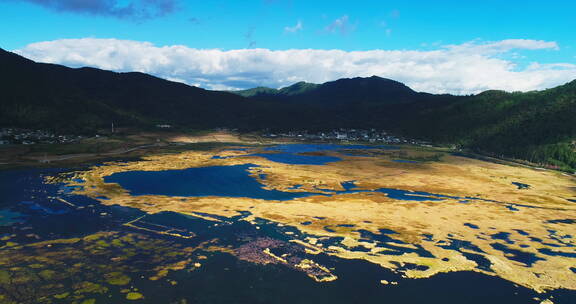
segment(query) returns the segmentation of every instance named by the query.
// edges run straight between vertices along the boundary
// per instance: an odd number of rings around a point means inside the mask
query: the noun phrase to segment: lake
[[[404,236],[405,230],[384,228],[371,229],[378,217],[359,220],[331,218],[331,214],[312,210],[332,204],[336,208],[347,200],[374,200],[379,204],[393,204],[395,212],[417,208],[430,210],[439,204],[454,204],[455,208],[482,208],[488,204],[504,214],[516,214],[497,201],[461,195],[385,187],[362,188],[363,180],[343,180],[336,189],[323,186],[301,188],[314,180],[309,178],[278,190],[271,189],[267,176],[252,170],[263,167],[264,163],[225,164],[233,159],[213,159],[224,163],[216,165],[160,170],[124,170],[132,163],[104,164],[96,167],[0,170],[0,300],[26,303],[354,303],[484,303],[497,301],[503,303],[535,303],[552,298],[554,303],[575,303],[576,291],[559,287],[542,294],[495,275],[487,251],[492,250],[528,267],[551,258],[574,259],[566,232],[573,228],[559,229],[542,236],[537,254],[515,247],[521,238],[537,237],[526,232],[499,231],[506,226],[490,229],[479,217],[476,221],[462,219],[462,224],[442,241],[438,232],[422,235],[416,246]],[[246,156],[260,156],[268,161],[294,165],[314,173],[342,160],[350,150],[391,150],[393,146],[281,145],[258,150],[246,150]],[[427,267],[409,262],[398,264],[395,271],[364,259],[362,254],[382,252],[374,256],[396,259],[412,256],[433,261],[448,257],[444,252],[453,253],[477,264],[477,270],[440,273],[419,280],[404,276],[412,270],[426,271]],[[294,217],[303,225],[287,224],[283,218],[292,220],[291,209],[266,217],[275,206],[285,208],[307,202],[310,209],[296,208]],[[92,171],[117,166],[118,171],[102,177],[102,185],[83,178]],[[340,246],[359,258],[344,258],[329,250],[312,253],[311,247],[325,248]],[[558,216],[546,224],[572,228],[575,223],[567,217]],[[358,236],[356,243],[343,246],[344,236],[351,233]],[[168,206],[165,211],[146,212],[141,206],[145,206]],[[126,194],[106,190],[114,183],[126,190]],[[470,236],[484,237],[483,232],[488,231],[486,247]],[[171,211],[187,204],[196,206],[184,212]],[[326,235],[311,234],[315,227],[326,230]],[[249,208],[242,205],[243,199],[254,199]],[[235,199],[225,207],[220,198]],[[511,184],[511,191],[528,191]],[[396,227],[411,225],[406,216],[406,222]],[[165,201],[171,205],[158,205]]]

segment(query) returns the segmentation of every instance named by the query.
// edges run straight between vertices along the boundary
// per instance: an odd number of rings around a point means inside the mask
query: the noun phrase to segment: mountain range
[[[90,68],[75,69],[53,64],[36,63],[12,53],[0,50],[0,81],[2,88],[0,95],[0,124],[7,126],[14,126],[85,131],[89,132],[114,122],[121,126],[144,126],[156,123],[170,122],[174,124],[195,125],[201,128],[214,126],[214,124],[205,125],[205,116],[214,121],[225,121],[233,117],[234,113],[221,109],[241,109],[247,100],[239,96],[225,92],[211,91],[165,80],[141,73],[119,73]]]
[[[430,97],[430,94],[422,93],[418,93],[402,83],[392,80],[373,76],[366,78],[341,79],[321,84],[315,84],[303,82],[299,82],[293,85],[280,89],[275,89],[262,87],[246,90],[232,92],[242,96],[254,99],[272,101],[270,100],[282,101],[305,104],[323,104],[338,105],[348,103],[375,104],[388,104],[386,105],[409,103]]]
[[[400,135],[454,145],[493,155],[518,158],[571,170],[576,168],[575,140],[576,136],[576,81],[551,89],[527,93],[495,91],[489,91],[470,96],[439,95],[417,92],[397,81],[377,77],[342,79],[322,84],[298,83],[282,89],[260,88],[231,92],[212,91],[162,79],[142,73],[120,73],[90,68],[75,69],[53,64],[37,63],[0,48],[0,127],[42,128],[69,132],[88,133],[108,126],[113,122],[117,125],[145,129],[160,123],[195,129],[226,127],[249,131],[268,129],[276,130],[297,129],[317,130],[340,128],[374,128],[388,130]]]

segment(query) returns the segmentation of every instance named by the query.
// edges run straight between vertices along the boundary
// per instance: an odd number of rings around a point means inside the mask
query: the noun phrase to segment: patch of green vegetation
[[[576,170],[576,81],[561,86],[541,91],[522,93],[518,92],[488,91],[474,96],[460,97],[432,106],[422,104],[407,108],[398,113],[394,128],[399,132],[410,137],[419,137],[441,143],[454,144],[459,147],[483,154],[503,158],[520,159],[557,169],[572,171]]]
[[[401,158],[404,160],[420,162],[437,162],[441,161],[441,160],[444,155],[445,154],[439,153],[437,153],[432,155],[416,156],[405,156]]]
[[[66,298],[71,294],[68,292],[63,292],[65,293],[58,294],[53,297],[57,299],[62,299]]]
[[[252,98],[264,98],[269,97],[282,98],[286,98],[310,92],[322,85],[311,83],[303,82],[299,82],[294,84],[280,89],[276,89],[265,87],[258,87],[245,90],[233,91],[229,92],[245,97]]]
[[[106,280],[108,284],[120,286],[126,285],[130,283],[131,279],[131,278],[124,274],[120,272],[113,272],[105,275]]]
[[[111,245],[115,246],[116,247],[120,247],[124,246],[123,242],[119,239],[114,239],[111,241]]]
[[[239,146],[238,143],[214,142],[200,142],[198,143],[191,143],[179,145],[172,145],[168,147],[163,147],[161,151],[163,153],[176,153],[186,151],[210,151],[215,149],[228,147],[231,146]]]
[[[85,239],[82,239],[86,242],[90,242],[101,239],[104,236],[100,234],[91,234],[93,235],[89,235],[83,238]]]
[[[39,276],[46,280],[51,280],[56,272],[52,270],[46,269],[39,272]]]
[[[122,143],[100,142],[91,143],[75,142],[77,143],[59,144],[43,144],[31,145],[31,153],[46,153],[52,155],[82,154],[83,153],[100,153],[109,151],[115,149],[121,148],[123,145]]]
[[[245,90],[231,91],[229,92],[232,93],[245,97],[252,97],[266,95],[274,95],[278,94],[278,90],[272,88],[264,87],[258,87],[249,89]]]
[[[102,247],[108,247],[110,246],[106,241],[102,240],[98,240],[96,243],[97,246]]]
[[[6,248],[0,252],[0,287],[2,294],[15,303],[51,303],[58,300],[64,300],[68,302],[81,303],[84,298],[89,300],[97,294],[105,295],[111,292],[120,293],[116,286],[126,286],[130,284],[134,275],[149,272],[157,272],[157,268],[165,267],[191,258],[193,254],[179,243],[150,237],[139,233],[100,232],[83,238],[54,240],[29,244],[19,247]],[[142,295],[136,293],[137,288],[123,290],[122,295],[131,291],[133,300],[141,299]],[[139,264],[128,261],[131,257],[137,255]],[[171,252],[178,252],[178,255],[170,255]],[[10,303],[1,299],[0,303]]]
[[[144,298],[144,297],[141,293],[135,292],[130,292],[126,295],[126,299],[129,300],[138,300]]]
[[[83,282],[75,284],[74,289],[75,287],[75,293],[78,294],[92,293],[93,294],[97,293],[100,294],[104,294],[108,292],[108,288],[100,284],[95,283],[86,281],[87,282]]]
[[[9,284],[10,282],[11,277],[9,272],[5,270],[0,270],[0,284]]]

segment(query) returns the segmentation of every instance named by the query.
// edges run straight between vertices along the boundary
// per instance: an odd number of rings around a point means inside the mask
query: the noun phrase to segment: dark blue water
[[[518,182],[512,182],[513,185],[518,186],[516,187],[520,190],[525,189],[529,189],[530,187],[530,185]]]
[[[286,144],[266,148],[265,150],[270,151],[278,151],[288,153],[304,153],[326,151],[351,150],[359,150],[378,149],[393,150],[398,148],[391,146],[380,145],[376,146],[364,145],[345,145],[323,144]]]
[[[282,201],[317,195],[333,195],[350,193],[373,192],[382,192],[392,199],[412,201],[438,201],[456,197],[423,192],[384,188],[373,190],[359,190],[353,181],[343,182],[341,185],[345,190],[318,189],[319,192],[289,192],[264,189],[263,185],[251,176],[248,170],[256,165],[248,164],[242,165],[202,167],[179,170],[151,171],[132,171],[116,173],[104,178],[105,183],[117,183],[134,195],[161,195],[191,197],[213,196],[230,197],[244,197],[268,200],[278,200]]]
[[[492,234],[491,237],[493,239],[502,240],[509,244],[514,244],[514,242],[510,240],[510,233],[506,232],[498,232],[500,233]]]
[[[302,153],[345,150],[388,149],[398,149],[390,146],[376,146],[354,145],[342,145],[320,144],[287,144],[285,145],[279,145],[265,148],[264,151],[274,152],[276,153],[258,153],[248,154],[244,156],[257,156],[265,158],[270,161],[287,164],[302,165],[324,165],[331,162],[341,161],[341,158],[332,156],[318,155],[307,155]],[[238,156],[213,156],[212,159],[224,159]]]
[[[397,160],[393,160],[393,162],[402,163],[418,163],[417,161],[407,160],[395,159]]]
[[[548,220],[547,223],[558,224],[558,223],[565,224],[574,224],[576,223],[576,219],[557,219],[555,220]]]
[[[259,156],[278,163],[302,165],[323,165],[331,162],[335,162],[342,159],[338,157],[319,155],[306,155],[301,153],[307,153],[331,151],[352,150],[387,149],[385,150],[396,149],[396,147],[380,145],[378,146],[356,145],[344,145],[322,144],[286,144],[266,148],[263,150],[268,151],[277,152],[279,153],[260,153],[250,154],[250,156]]]
[[[46,175],[54,175],[67,170],[61,169],[23,169],[19,170],[0,171],[0,235],[7,233],[15,235],[14,239],[20,244],[39,240],[30,236],[37,236],[41,240],[60,238],[75,237],[108,229],[113,226],[117,226],[140,215],[144,212],[130,208],[115,206],[105,206],[88,197],[70,194],[70,189],[62,185],[56,184],[47,184],[43,181]],[[76,206],[71,206],[60,201],[54,197],[62,197]]]
[[[22,214],[17,212],[12,211],[8,209],[2,209],[4,210],[0,210],[0,226],[9,226],[19,222],[22,220]]]
[[[480,254],[476,254],[465,251],[460,251],[460,252],[466,259],[474,261],[478,266],[478,268],[486,271],[493,272],[491,268],[492,263],[484,256]]]
[[[367,230],[361,229],[356,231],[359,232],[361,237],[361,241],[368,242],[376,242],[376,247],[381,248],[385,248],[386,250],[378,252],[381,254],[390,255],[400,255],[408,253],[415,253],[422,257],[434,258],[434,255],[419,245],[415,245],[416,248],[412,248],[401,246],[393,245],[396,244],[407,244],[400,240],[392,238],[390,235],[398,234],[396,232],[388,229],[380,229],[379,232],[381,233],[374,233]]]
[[[240,261],[230,254],[218,253],[202,262],[202,267],[195,271],[170,271],[168,278],[178,281],[176,286],[134,277],[131,283],[146,295],[142,303],[180,303],[180,299],[187,299],[187,303],[286,303],[326,303],[337,304],[360,303],[445,303],[449,304],[476,303],[538,303],[531,299],[537,296],[543,298],[554,297],[554,304],[574,303],[575,291],[557,290],[543,295],[499,278],[472,272],[458,272],[439,274],[427,279],[404,279],[399,273],[395,273],[367,261],[340,259],[322,254],[311,257],[319,263],[332,269],[339,278],[335,282],[318,283],[308,278],[304,273],[279,265],[258,265]],[[17,233],[16,241],[22,244],[39,240],[26,240],[26,234],[38,234],[42,240],[57,238],[83,236],[100,231],[135,231],[121,225],[145,214],[141,211],[118,206],[102,206],[97,201],[81,196],[71,194],[64,186],[43,184],[43,176],[63,170],[20,170],[16,171],[0,171],[0,206],[2,213],[25,223],[13,223],[11,227],[0,227],[0,233]],[[202,214],[217,219],[221,222],[214,222],[170,212],[163,212],[147,216],[136,222],[137,226],[158,230],[170,228],[184,235],[196,235],[192,240],[181,240],[185,244],[196,247],[197,242],[216,237],[225,245],[235,245],[249,235],[286,238],[281,231],[275,231],[273,227],[256,230],[250,223],[237,220],[246,214],[233,218]],[[422,256],[429,256],[422,248],[412,249],[393,245],[402,242],[393,238],[395,231],[383,229],[378,233],[364,233],[364,237],[378,244],[387,254],[415,252]],[[124,295],[112,290],[111,298],[97,298],[103,302],[124,302]],[[481,255],[469,254],[465,256],[488,270],[489,262],[483,260]],[[61,196],[79,207],[74,208],[53,200],[53,196]],[[383,285],[378,282],[383,279],[400,282],[399,285]],[[342,187],[351,192],[356,186],[351,182]],[[409,269],[417,266],[407,264],[404,268]],[[455,247],[467,246],[460,241]],[[542,254],[556,254],[552,250]],[[238,174],[247,174],[243,168]],[[367,250],[359,247],[352,250]],[[333,242],[339,242],[338,238],[333,238]]]
[[[513,211],[519,211],[519,209],[514,207],[513,205],[507,205],[505,206],[508,210]]]
[[[559,256],[572,258],[576,258],[576,252],[567,252],[555,251],[548,248],[542,248],[538,249],[538,251],[543,254],[551,256]]]
[[[223,156],[215,155],[210,158],[215,159],[226,159],[234,157],[235,156]]]
[[[523,263],[530,267],[534,263],[540,260],[546,260],[532,253],[509,248],[505,245],[498,243],[493,243],[489,245],[496,250],[502,251],[507,254],[505,258]]]
[[[341,160],[341,158],[332,156],[316,155],[304,155],[289,153],[255,153],[248,156],[257,156],[262,157],[270,161],[286,164],[303,165],[324,165],[331,162],[335,162]]]
[[[354,181],[345,181],[347,182],[342,182],[341,185],[344,189],[346,191],[353,191],[353,189],[357,189],[357,187]]]
[[[231,197],[244,197],[269,200],[289,200],[312,195],[312,193],[298,192],[287,192],[264,189],[262,184],[249,175],[248,169],[256,166],[251,164],[243,165],[202,167],[179,170],[151,171],[132,171],[116,173],[103,179],[108,183],[117,183],[134,195],[164,195],[188,197],[216,196]]]
[[[403,200],[420,201],[440,201],[449,197],[446,196],[435,194],[424,192],[420,192],[416,191],[414,192],[396,189],[383,188],[375,190],[384,193],[389,197],[393,199]]]
[[[471,223],[464,223],[464,226],[471,227],[469,228],[475,229],[479,229],[479,228],[478,226]]]
[[[51,207],[44,206],[40,203],[38,203],[31,201],[22,201],[21,204],[28,207],[31,211],[35,211],[46,214],[55,215],[59,215],[68,213],[70,211],[68,207],[60,204],[51,206]]]
[[[484,253],[484,251],[480,249],[480,248],[469,241],[467,240],[462,240],[453,238],[449,238],[449,244],[444,244],[447,242],[441,241],[437,243],[442,245],[436,245],[439,247],[445,249],[451,250],[458,251],[462,253],[461,249],[465,249],[474,251],[480,253]]]
[[[335,230],[330,228],[330,226],[326,226],[325,225],[324,230],[328,232],[333,232],[331,233],[336,232]]]
[[[393,238],[388,235],[392,234],[396,234],[395,232],[393,233],[389,233],[386,231],[382,232],[379,234],[363,229],[361,229],[356,231],[360,233],[361,238],[367,241],[375,241],[379,242],[392,243],[405,244],[405,242]]]

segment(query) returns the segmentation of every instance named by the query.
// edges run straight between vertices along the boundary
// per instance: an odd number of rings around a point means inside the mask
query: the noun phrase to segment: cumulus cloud
[[[303,23],[299,20],[296,25],[290,27],[290,26],[285,27],[284,30],[285,33],[295,33],[299,31],[303,30]]]
[[[486,43],[482,44],[475,41],[457,45],[449,45],[445,47],[458,52],[463,52],[487,54],[504,53],[515,49],[534,50],[550,49],[555,50],[559,50],[559,47],[557,43],[552,41],[535,40],[523,39],[508,39],[495,42]]]
[[[303,49],[279,50],[257,49],[224,50],[214,49],[196,49],[179,45],[159,47],[147,42],[110,39],[82,38],[33,43],[15,52],[36,61],[62,64],[74,67],[91,66],[114,71],[138,71],[211,89],[224,89],[247,88],[258,86],[281,87],[300,81],[321,83],[347,77],[365,77],[375,75],[404,82],[415,90],[436,93],[470,94],[490,89],[500,89],[510,91],[526,91],[552,87],[576,79],[576,65],[569,63],[533,63],[521,70],[515,62],[500,58],[503,53],[518,49],[557,49],[558,45],[552,42],[529,40],[507,40],[492,42],[475,41],[457,46],[453,45],[426,51],[404,50],[384,50],[354,51]]]
[[[338,18],[332,22],[332,23],[325,27],[325,31],[331,33],[339,33],[342,35],[347,35],[354,31],[356,28],[356,26],[350,23],[349,15],[345,15],[339,18]]]
[[[1,0],[4,1],[19,1],[32,3],[38,5],[57,11],[88,14],[138,20],[148,19],[163,16],[173,12],[176,8],[176,0],[132,0],[128,1],[116,0]]]

